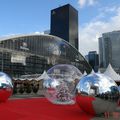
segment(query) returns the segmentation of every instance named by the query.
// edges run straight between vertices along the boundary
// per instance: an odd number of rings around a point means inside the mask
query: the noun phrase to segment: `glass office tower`
[[[69,4],[62,6],[55,9],[51,10],[51,23],[50,34],[53,35],[57,36],[67,41],[68,42],[77,49],[78,49],[78,11]]]
[[[95,72],[98,72],[99,64],[99,57],[96,51],[90,51],[88,54],[88,61],[91,66]]]
[[[120,52],[120,31],[111,31],[113,32],[103,33],[101,38],[99,38],[99,46],[100,60],[100,64],[102,64],[101,68],[103,66],[105,69],[109,64],[109,63],[111,64],[113,68],[120,69],[120,64],[119,59],[120,61],[120,54],[119,56]]]

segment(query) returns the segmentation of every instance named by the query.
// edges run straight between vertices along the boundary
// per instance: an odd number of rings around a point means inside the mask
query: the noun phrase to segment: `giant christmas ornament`
[[[101,114],[107,112],[111,112],[115,111],[115,110],[117,106],[117,102],[119,98],[119,92],[118,87],[114,81],[110,78],[106,76],[103,74],[95,74],[95,73],[84,77],[80,80],[76,88],[76,100],[81,109],[91,114]]]
[[[0,102],[4,102],[5,101],[11,96],[13,89],[12,81],[10,77],[6,74],[2,72],[0,72]]]
[[[75,89],[78,82],[78,81],[82,75],[80,71],[75,67],[73,65],[63,64],[58,64],[60,65],[56,65],[47,71],[47,73],[49,76],[49,78],[44,80],[43,87],[44,85],[45,90],[45,94],[46,98],[52,102],[52,103],[57,104],[74,104],[75,102]]]

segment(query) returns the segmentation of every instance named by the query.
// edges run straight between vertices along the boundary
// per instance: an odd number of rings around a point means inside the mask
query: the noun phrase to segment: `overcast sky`
[[[94,50],[98,51],[98,37],[100,37],[103,32],[108,32],[120,29],[120,0],[0,0],[0,37],[3,37],[7,35],[32,33],[37,32],[42,32],[50,28],[50,10],[56,8],[65,4],[69,3],[77,9],[79,13],[79,51],[84,55],[88,54],[88,52]]]

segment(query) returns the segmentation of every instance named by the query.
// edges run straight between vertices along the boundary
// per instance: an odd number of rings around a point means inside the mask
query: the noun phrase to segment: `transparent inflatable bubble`
[[[0,102],[4,102],[5,101],[11,96],[13,89],[12,81],[10,77],[6,74],[2,72],[0,72]]]
[[[75,88],[79,80],[82,75],[82,74],[77,68],[72,65],[64,64],[58,64],[60,65],[56,65],[52,67],[52,68],[47,71],[47,73],[49,76],[49,78],[44,80],[44,81],[43,85],[45,89],[45,94],[46,98],[52,102],[52,103],[57,104],[74,104],[75,102]]]

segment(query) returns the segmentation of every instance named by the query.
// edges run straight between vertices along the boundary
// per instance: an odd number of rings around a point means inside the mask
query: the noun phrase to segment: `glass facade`
[[[103,40],[101,36],[99,39],[99,67],[102,68],[103,68]]]
[[[48,70],[51,67],[56,64],[71,64],[75,66],[82,71],[83,73],[85,69],[88,73],[91,71],[91,67],[89,65],[80,53],[73,47],[67,42],[60,38],[50,35],[43,35],[34,34],[30,35],[24,35],[14,36],[2,39],[0,39],[0,67],[1,71],[3,71],[7,73],[11,76],[14,77],[18,77],[22,75],[29,74],[39,74],[43,73],[44,70]]]
[[[95,72],[98,72],[99,64],[99,57],[96,51],[90,51],[88,54],[88,59],[89,63]]]
[[[120,64],[119,59],[120,61],[120,54],[119,56],[120,50],[120,31],[112,31],[114,32],[110,32],[102,34],[102,36],[99,40],[99,48],[100,56],[101,60],[100,58],[100,63],[104,65],[103,66],[105,69],[109,64],[109,63],[111,64],[113,68],[120,69]]]
[[[78,11],[69,4],[62,6],[55,9],[51,10],[51,23],[50,34],[53,35],[57,36],[67,41],[68,42],[77,49],[78,49]]]

